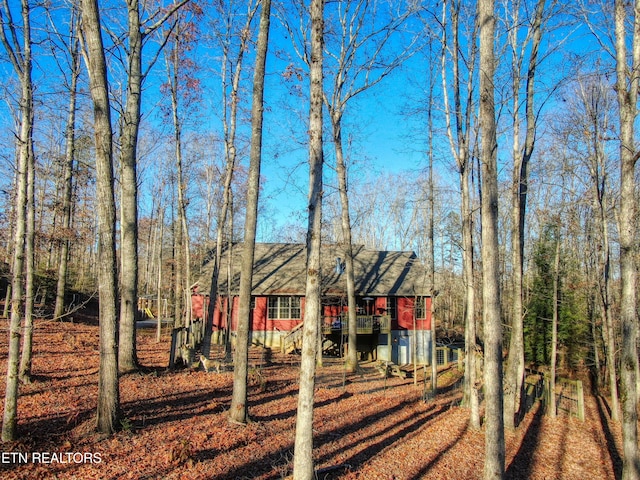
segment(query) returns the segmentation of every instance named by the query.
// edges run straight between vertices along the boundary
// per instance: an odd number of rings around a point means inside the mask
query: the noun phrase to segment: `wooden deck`
[[[376,315],[364,316],[360,315],[356,317],[357,323],[357,334],[390,333],[391,329],[391,318],[388,316],[380,316]],[[322,332],[326,335],[342,331],[344,334],[348,333],[348,319],[346,315],[341,316],[323,317]]]
[[[389,334],[391,330],[391,318],[388,316],[357,316],[357,335]],[[348,322],[346,316],[335,316],[331,317],[323,317],[322,324],[322,335],[331,340],[337,345],[342,344],[339,338],[348,334]],[[303,322],[294,328],[282,338],[282,342],[281,349],[283,353],[291,353],[295,351],[300,351],[302,346],[302,340]]]

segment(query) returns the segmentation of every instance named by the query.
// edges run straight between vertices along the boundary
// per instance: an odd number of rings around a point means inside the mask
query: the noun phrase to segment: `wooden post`
[[[551,383],[546,372],[544,375],[544,394],[543,394],[545,401],[545,411],[548,412],[551,404],[551,402],[555,402],[555,392],[551,392]]]
[[[169,368],[171,369],[175,367],[175,355],[178,344],[178,338],[180,330],[179,328],[175,328],[172,330],[170,351]]]
[[[579,419],[584,422],[585,420],[584,394],[582,381],[578,380],[576,383],[577,402],[578,416]]]

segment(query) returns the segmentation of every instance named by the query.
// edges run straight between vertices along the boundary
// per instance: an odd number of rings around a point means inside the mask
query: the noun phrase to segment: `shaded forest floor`
[[[231,399],[232,372],[208,373],[193,369],[167,371],[169,343],[167,335],[161,343],[155,343],[154,330],[139,330],[138,356],[145,370],[121,377],[121,403],[124,416],[123,431],[107,438],[93,432],[98,380],[98,331],[95,319],[76,317],[76,323],[38,321],[34,337],[34,383],[22,386],[19,404],[19,442],[0,444],[0,477],[32,479],[279,479],[291,474],[296,407],[299,358],[252,348],[249,399],[250,425],[230,425],[225,414]],[[365,363],[360,374],[346,375],[337,359],[328,359],[317,374],[314,457],[321,479],[471,479],[483,477],[484,434],[468,429],[468,411],[458,406],[461,396],[456,369],[440,372],[440,392],[435,399],[423,402],[423,386],[415,387],[413,379],[382,378],[373,365]],[[586,398],[587,422],[566,418],[549,419],[534,407],[516,432],[507,434],[507,479],[593,479],[620,478],[620,426],[609,421],[605,405],[593,397]],[[0,332],[0,374],[6,378],[7,334],[5,322]]]

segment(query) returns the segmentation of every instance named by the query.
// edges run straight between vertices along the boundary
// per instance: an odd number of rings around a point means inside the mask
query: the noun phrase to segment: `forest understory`
[[[140,372],[121,376],[122,431],[108,438],[94,432],[94,417],[98,388],[98,327],[96,318],[75,316],[75,323],[37,320],[34,335],[33,383],[21,386],[19,405],[19,442],[1,444],[0,478],[7,479],[282,479],[291,474],[295,425],[299,357],[256,348],[250,349],[249,410],[252,421],[247,425],[229,424],[225,411],[231,402],[232,371],[218,373],[186,368],[168,371],[169,335],[165,334],[161,343],[155,342],[155,329],[138,330],[138,355],[142,368]],[[418,373],[418,387],[412,378],[383,378],[372,363],[363,363],[359,374],[346,374],[339,359],[327,358],[317,373],[315,404],[315,460],[319,479],[468,479],[483,478],[484,433],[468,429],[468,411],[460,406],[459,374],[455,367],[440,372],[440,391],[435,399],[423,400],[422,372]],[[554,419],[544,416],[536,403],[515,432],[506,434],[506,479],[619,479],[621,471],[621,427],[609,419],[606,402],[589,394],[585,400],[586,422],[563,416]],[[6,373],[7,333],[4,322],[0,337],[0,370],[4,379]]]

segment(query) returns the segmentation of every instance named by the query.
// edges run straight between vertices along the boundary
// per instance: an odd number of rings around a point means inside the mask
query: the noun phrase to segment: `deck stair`
[[[281,352],[287,354],[301,351],[302,347],[303,327],[303,323],[301,323],[288,332],[282,337],[281,344]],[[322,343],[322,351],[327,354],[336,355],[340,352],[340,346],[331,339],[324,337]]]
[[[281,346],[282,352],[287,354],[292,353],[296,351],[301,351],[302,347],[303,329],[303,323],[300,323],[285,335],[283,336]]]

